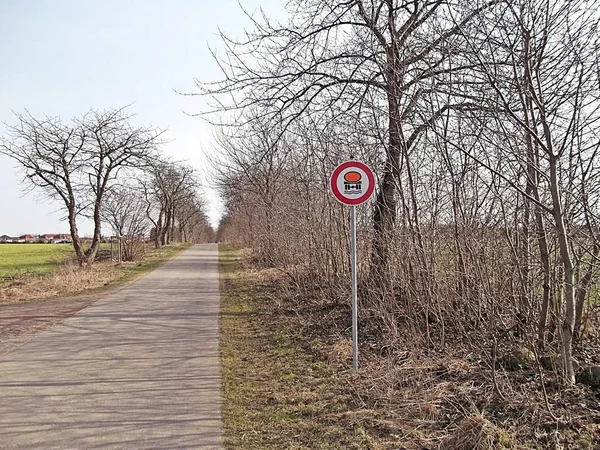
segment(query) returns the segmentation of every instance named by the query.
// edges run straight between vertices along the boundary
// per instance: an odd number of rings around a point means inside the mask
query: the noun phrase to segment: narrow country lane
[[[128,287],[86,308],[13,351],[0,357],[0,449],[108,449],[112,448],[153,449],[187,448],[200,449],[221,448],[221,385],[218,346],[219,293],[217,245],[196,245]]]

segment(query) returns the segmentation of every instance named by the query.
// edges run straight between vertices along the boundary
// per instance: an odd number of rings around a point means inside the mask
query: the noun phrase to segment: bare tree
[[[82,118],[73,120],[70,124],[64,124],[57,118],[36,119],[29,114],[17,115],[18,125],[9,127],[9,137],[2,142],[2,152],[16,161],[25,172],[26,180],[34,187],[41,188],[45,195],[62,202],[66,211],[77,259],[81,265],[93,263],[101,241],[102,209],[104,196],[116,182],[121,171],[127,168],[140,167],[155,156],[162,132],[153,128],[133,126],[130,122],[132,116],[123,108],[104,111],[91,111]],[[79,214],[86,214],[94,220],[94,232],[91,246],[84,253],[80,244],[76,220]]]
[[[474,61],[493,90],[483,101],[493,103],[493,107],[504,112],[506,117],[523,136],[526,150],[518,157],[526,168],[527,180],[526,188],[519,191],[533,207],[541,261],[544,272],[544,293],[539,330],[539,341],[543,344],[550,297],[549,288],[546,284],[549,277],[549,253],[542,213],[551,217],[558,245],[558,252],[562,266],[564,294],[564,312],[562,318],[562,348],[566,378],[571,382],[575,381],[572,359],[572,345],[576,313],[575,309],[576,271],[572,254],[574,233],[572,228],[579,219],[572,214],[574,205],[581,200],[573,195],[573,180],[581,176],[573,162],[576,158],[587,162],[596,155],[599,115],[597,81],[598,20],[583,2],[570,2],[566,6],[548,0],[533,0],[514,5],[508,2],[494,14],[477,24],[479,30],[486,30],[483,34],[475,35],[469,30],[463,30],[473,48]],[[590,211],[585,203],[582,209]]]
[[[146,214],[146,206],[141,192],[139,188],[134,186],[120,185],[111,188],[104,198],[102,212],[102,220],[111,227],[113,232],[120,240],[122,244],[122,259],[126,261],[132,261],[143,256],[145,249],[145,239],[148,233],[150,226],[149,220]]]
[[[273,230],[275,201],[285,187],[282,179],[289,176],[291,164],[290,157],[292,150],[285,137],[277,137],[277,132],[258,119],[242,130],[236,130],[235,134],[224,134],[229,130],[221,129],[221,133],[218,137],[218,141],[221,152],[221,158],[213,161],[216,171],[216,176],[224,197],[231,199],[237,195],[244,194],[232,192],[236,190],[255,195],[260,202],[256,207],[255,213],[263,215],[263,220],[256,221],[255,225],[256,231],[263,236],[260,247],[256,249],[257,253],[264,262],[268,262],[276,256],[273,241],[275,234]]]
[[[143,188],[147,215],[154,225],[153,236],[157,248],[172,242],[175,236],[179,219],[180,232],[185,226],[192,216],[189,205],[194,205],[195,212],[202,212],[203,204],[198,195],[198,182],[195,170],[190,166],[183,164],[160,160],[150,165],[148,175],[140,180]]]
[[[18,125],[8,126],[8,136],[0,142],[0,153],[5,154],[17,162],[24,175],[24,182],[30,189],[38,189],[48,199],[59,202],[67,217],[73,245],[79,265],[83,265],[86,259],[80,242],[77,223],[82,207],[80,196],[82,188],[82,172],[85,162],[84,154],[88,136],[79,126],[63,124],[58,118],[46,117],[42,119],[36,119],[30,113],[16,114]]]
[[[129,168],[139,168],[147,165],[156,158],[157,149],[161,142],[162,131],[151,127],[145,127],[135,126],[131,124],[132,115],[124,108],[103,111],[91,111],[83,117],[79,124],[89,138],[83,150],[82,156],[86,159],[84,168],[91,196],[91,216],[94,222],[94,228],[92,244],[85,254],[89,261],[93,261],[100,245],[101,237],[102,214],[103,198],[110,189],[122,170]]]
[[[458,9],[460,17],[453,25],[448,12],[452,6],[444,0],[428,2],[402,2],[381,0],[340,2],[328,0],[299,0],[288,3],[291,18],[287,24],[274,23],[263,17],[243,42],[235,42],[223,36],[227,49],[227,59],[219,61],[226,78],[217,84],[199,84],[202,94],[217,97],[217,110],[242,111],[235,123],[251,122],[256,115],[243,115],[250,109],[260,107],[263,113],[261,120],[270,119],[279,125],[279,133],[285,132],[295,120],[309,113],[314,117],[322,116],[332,109],[340,112],[356,110],[358,123],[365,115],[376,114],[381,127],[385,130],[381,150],[384,154],[373,220],[374,231],[372,261],[374,273],[385,277],[389,274],[390,240],[395,225],[398,207],[398,195],[405,196],[410,205],[411,222],[418,234],[419,227],[411,155],[426,130],[448,109],[472,108],[468,99],[453,98],[452,102],[440,105],[438,109],[422,108],[434,91],[430,87],[445,75],[468,69],[468,65],[448,63],[458,45],[461,27],[496,3],[491,1],[475,8],[465,1]],[[235,103],[224,103],[222,96],[234,93]],[[408,184],[404,185],[401,171],[406,171]]]

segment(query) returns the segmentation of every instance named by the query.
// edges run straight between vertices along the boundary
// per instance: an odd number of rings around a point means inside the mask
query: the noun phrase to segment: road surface
[[[0,449],[102,449],[119,448],[142,449],[206,449],[221,448],[221,386],[218,347],[219,291],[217,245],[195,246],[128,287],[99,301],[37,336],[31,341],[0,357]]]

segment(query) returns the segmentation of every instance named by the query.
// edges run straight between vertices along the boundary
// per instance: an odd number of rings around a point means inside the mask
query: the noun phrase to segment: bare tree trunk
[[[575,344],[581,343],[581,331],[583,316],[583,311],[586,297],[592,285],[592,281],[595,267],[593,263],[589,263],[586,271],[579,281],[576,291],[575,322],[574,320],[574,334],[573,339]],[[593,250],[593,259],[597,258],[600,252],[600,246],[595,243]]]
[[[85,260],[85,256],[82,248],[81,247],[77,226],[75,218],[75,213],[73,208],[69,208],[68,215],[69,225],[72,243],[77,259],[79,265],[83,267]]]
[[[525,88],[521,98],[524,116],[525,130],[525,138],[527,150],[527,193],[535,199],[533,206],[533,213],[536,226],[536,234],[543,274],[543,292],[541,308],[538,324],[538,332],[537,345],[540,350],[544,350],[548,314],[551,304],[551,298],[550,279],[551,273],[549,248],[540,203],[538,170],[539,172],[539,144],[533,140],[532,132],[537,133],[535,119],[535,110],[532,98],[531,88],[533,85],[531,69],[531,38],[529,30],[522,30],[524,45],[524,80]]]
[[[90,247],[85,253],[88,265],[94,262],[97,252],[99,248],[101,237],[101,226],[102,222],[101,217],[101,208],[102,196],[99,196],[96,200],[94,208],[93,216],[94,224],[94,229],[92,242]]]
[[[568,382],[575,383],[575,377],[572,358],[572,352],[573,334],[575,323],[574,288],[574,272],[569,247],[562,206],[557,169],[557,157],[553,154],[549,155],[550,171],[550,187],[553,204],[553,212],[555,221],[557,228],[557,237],[564,274],[565,300],[565,310],[562,328],[563,358],[564,358],[565,376]]]
[[[159,216],[155,226],[155,233],[154,237],[155,243],[155,248],[160,248],[162,245],[163,222],[163,213],[162,208],[159,213]]]
[[[68,181],[66,189],[68,198],[67,207],[69,226],[73,248],[76,254],[77,260],[80,267],[84,266],[86,262],[85,254],[81,246],[76,219],[76,203],[74,190],[70,180],[71,178],[69,174],[65,174],[65,177]]]
[[[528,199],[524,199],[525,204],[525,208],[523,220],[523,230],[521,234],[517,228],[517,236],[519,236],[521,242],[519,244],[521,262],[520,267],[521,292],[518,316],[518,321],[521,333],[525,333],[525,328],[528,322],[531,308],[530,293],[530,289],[531,283],[530,279],[531,265],[531,248],[530,244],[531,230],[531,203]],[[527,194],[532,196],[532,191],[528,181]],[[517,219],[514,224],[518,224]]]
[[[169,236],[169,244],[173,242],[175,239],[175,224],[176,226],[175,219],[175,205],[173,205],[171,213],[171,224]]]
[[[538,206],[535,213],[536,223],[536,232],[543,273],[543,291],[542,302],[539,321],[538,324],[538,347],[541,351],[545,346],[545,336],[547,323],[548,313],[551,303],[550,274],[551,276],[550,260],[546,232],[544,228],[541,212]]]
[[[373,220],[374,230],[373,246],[371,267],[374,278],[380,284],[380,289],[386,285],[389,276],[390,252],[391,240],[396,220],[396,213],[397,203],[396,196],[399,173],[400,158],[403,142],[401,136],[401,127],[398,109],[398,94],[395,89],[391,89],[388,93],[389,127],[389,143],[386,157],[387,162],[377,195]],[[392,67],[390,77],[396,77],[395,72]]]
[[[165,214],[165,220],[161,235],[161,243],[163,246],[169,244],[169,237],[168,235],[170,231],[171,227],[171,223],[172,219],[171,214],[171,210],[170,206],[168,206],[164,209],[166,209]]]

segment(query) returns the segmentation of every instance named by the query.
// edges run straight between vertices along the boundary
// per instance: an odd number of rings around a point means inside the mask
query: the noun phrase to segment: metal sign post
[[[353,351],[353,369],[358,369],[358,318],[357,285],[356,214],[356,205],[363,203],[373,194],[375,184],[373,172],[364,164],[357,161],[348,161],[339,165],[334,171],[331,178],[331,190],[336,199],[342,203],[351,207],[350,214],[351,248],[351,281],[352,303],[352,329]]]
[[[353,204],[351,207],[350,219],[351,225],[351,267],[352,289],[352,328],[353,350],[353,369],[358,369],[358,320],[357,287],[356,236],[356,208]]]

